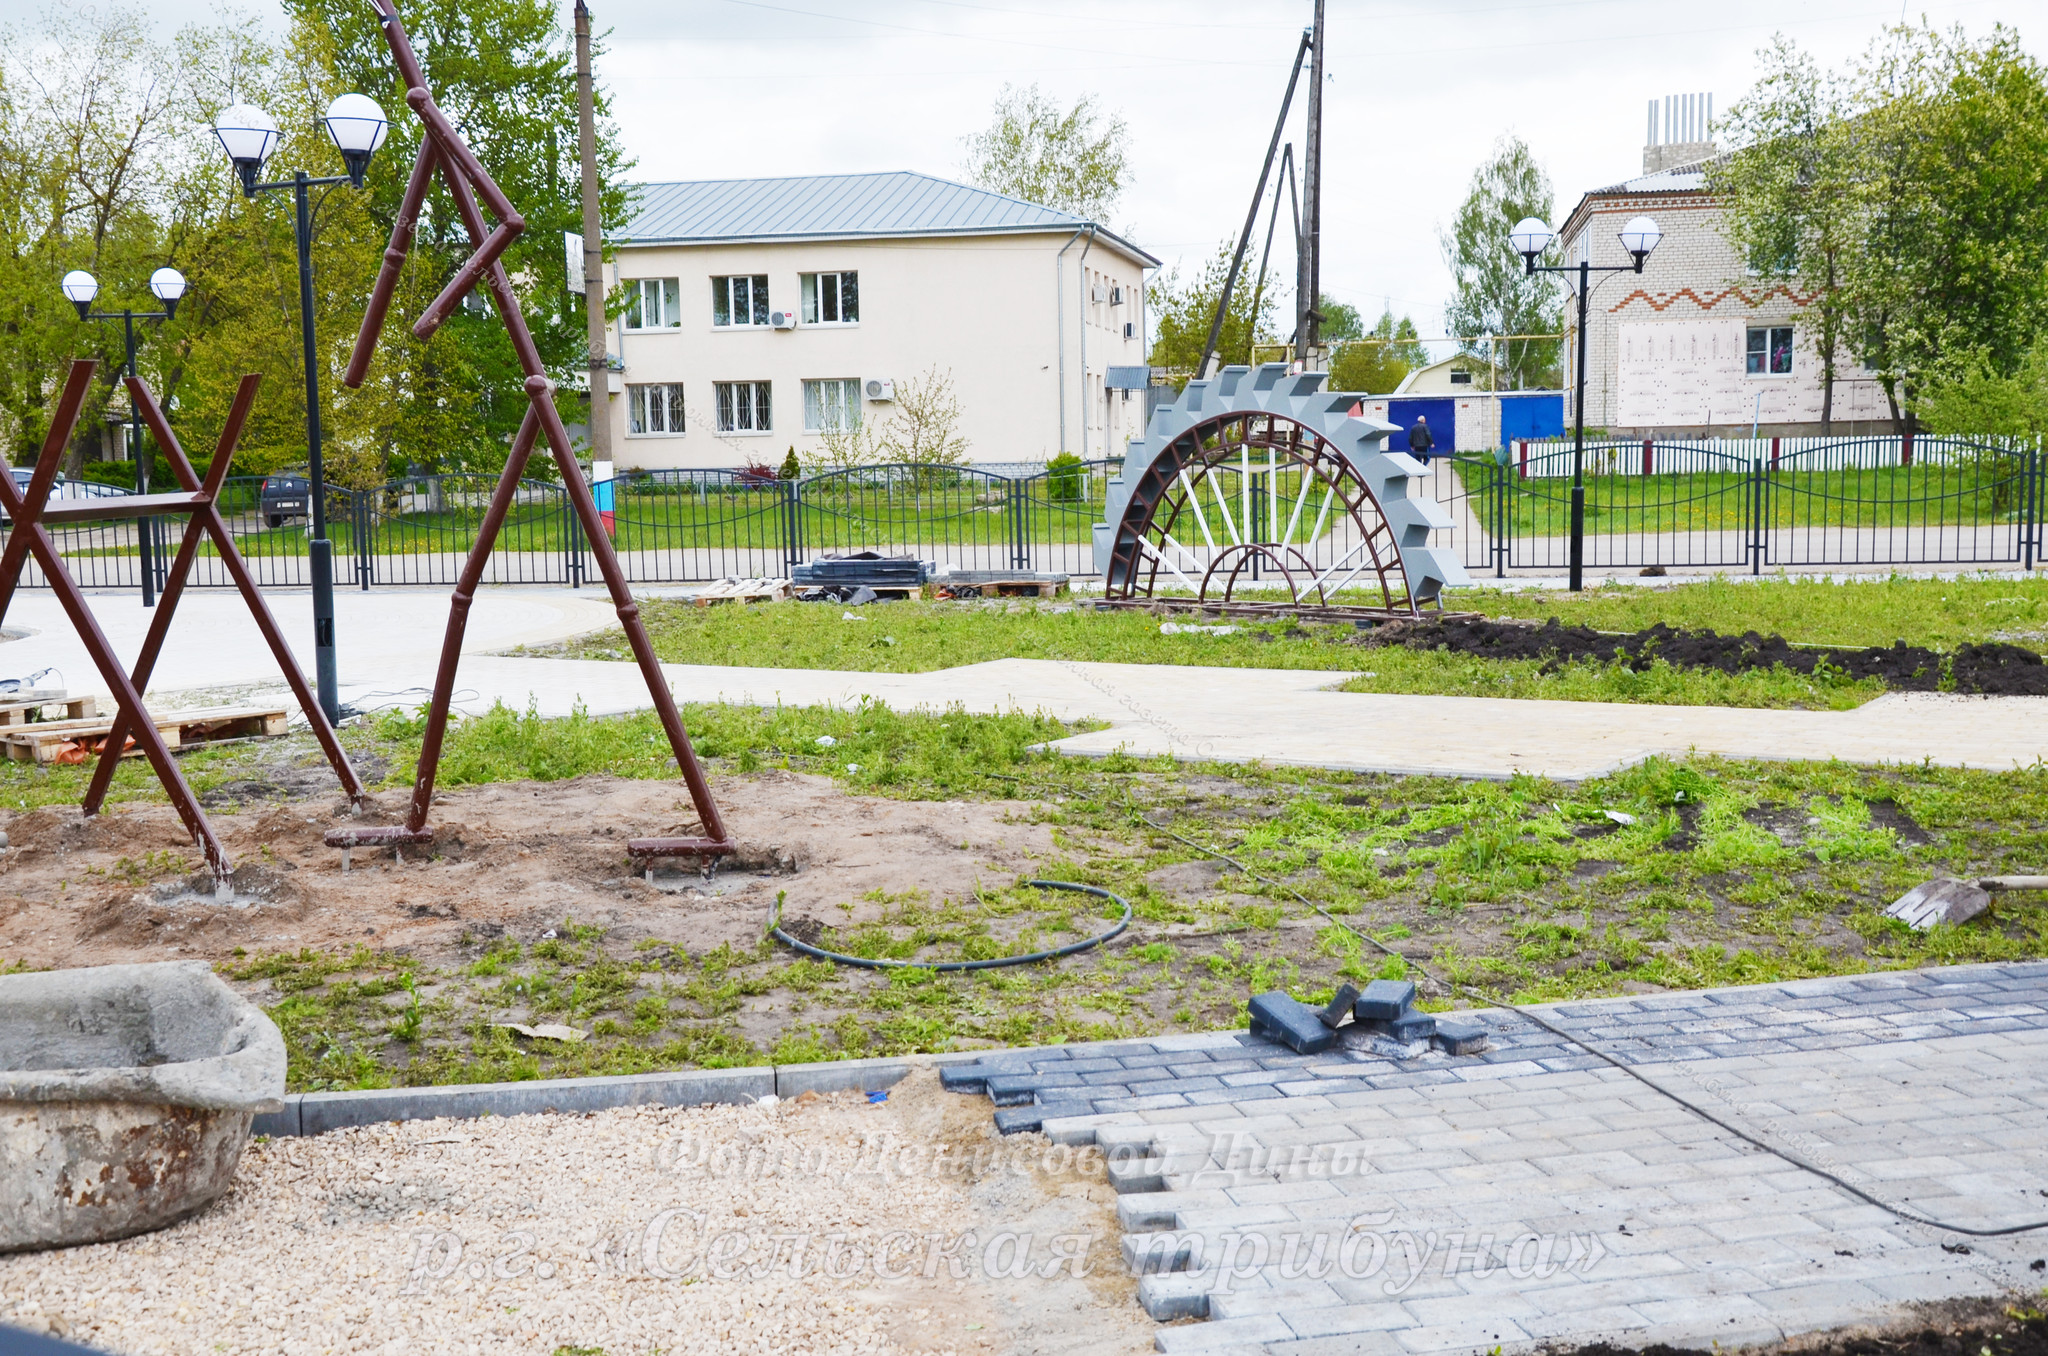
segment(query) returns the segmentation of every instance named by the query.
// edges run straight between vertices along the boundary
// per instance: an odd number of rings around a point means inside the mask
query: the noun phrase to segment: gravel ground
[[[993,1139],[985,1108],[938,1092],[934,1074],[920,1072],[877,1106],[857,1094],[813,1095],[771,1106],[620,1110],[590,1115],[416,1122],[250,1145],[232,1192],[198,1218],[151,1236],[69,1250],[0,1257],[0,1320],[123,1353],[571,1352],[964,1352],[1146,1349],[1151,1327],[1130,1302],[1099,1170],[1034,1136]],[[1090,1243],[1084,1264],[1063,1260],[1080,1238]]]

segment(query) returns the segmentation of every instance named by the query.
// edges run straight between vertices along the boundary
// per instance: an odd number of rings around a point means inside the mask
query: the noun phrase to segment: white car
[[[54,500],[109,497],[130,495],[132,491],[120,486],[88,481],[72,481],[60,474],[52,485],[50,498]],[[12,467],[12,475],[17,491],[25,494],[33,477],[33,467]],[[10,521],[0,514],[0,525]]]

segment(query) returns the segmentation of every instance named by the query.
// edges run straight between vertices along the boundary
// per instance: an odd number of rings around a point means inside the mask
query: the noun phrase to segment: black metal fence
[[[2048,503],[2048,457],[2035,441],[1890,438],[1716,442],[1603,441],[1584,450],[1584,565],[1594,570],[1663,566],[1759,571],[1776,567],[2010,565],[2031,569],[2042,559]],[[611,539],[630,581],[650,583],[787,575],[796,563],[863,549],[935,559],[961,569],[1095,573],[1092,537],[1115,461],[1014,476],[972,467],[865,466],[788,481],[733,470],[628,472],[612,484]],[[1563,570],[1569,561],[1570,446],[1526,443],[1501,456],[1459,454],[1431,461],[1429,491],[1450,513],[1449,540],[1473,574]],[[329,490],[337,586],[453,585],[496,482],[483,474],[398,479],[370,491]],[[580,585],[596,577],[587,542],[558,482],[523,481],[489,564],[485,582]],[[262,511],[260,478],[231,478],[222,491],[223,512],[258,583],[273,587],[306,586],[309,529],[303,518],[273,519]],[[140,533],[152,531],[159,582],[184,521],[89,523],[52,529],[76,579],[89,589],[141,586]],[[193,587],[232,586],[212,548],[203,546],[192,577]],[[32,562],[23,585],[44,584]]]
[[[1768,568],[1963,565],[2015,565],[2031,570],[2041,558],[2048,459],[2035,441],[1921,437],[1819,440],[1764,439],[1706,443],[1636,440],[1590,444],[1580,460],[1585,494],[1583,557],[1587,569],[1683,567],[1762,571]],[[1452,516],[1450,538],[1469,571],[1504,576],[1515,570],[1561,571],[1569,562],[1573,451],[1568,445],[1530,443],[1498,456],[1460,454],[1431,462],[1431,490]]]
[[[790,481],[727,470],[628,472],[612,483],[609,517],[614,548],[631,582],[691,582],[738,576],[787,576],[794,565],[819,556],[865,550],[938,559],[962,569],[1093,573],[1092,525],[1099,518],[1113,462],[1011,477],[971,467],[863,466]],[[337,586],[453,585],[496,485],[489,475],[407,477],[365,492],[329,487],[328,522]],[[588,544],[559,482],[524,480],[490,558],[484,582],[580,585],[597,577]],[[141,587],[142,533],[150,532],[159,585],[184,526],[184,519],[87,523],[51,529],[60,553],[84,588]],[[222,488],[223,514],[256,581],[266,587],[307,586],[309,526],[304,518],[277,519],[263,512],[260,478],[235,478]],[[216,552],[202,546],[189,586],[232,587]],[[32,563],[21,580],[29,588],[46,584]]]

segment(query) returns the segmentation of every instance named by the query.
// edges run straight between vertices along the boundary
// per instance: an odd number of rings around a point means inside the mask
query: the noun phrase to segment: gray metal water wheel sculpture
[[[1322,391],[1326,373],[1291,374],[1279,363],[1227,368],[1211,381],[1190,381],[1175,403],[1156,409],[1142,438],[1130,440],[1122,470],[1109,482],[1104,520],[1094,526],[1096,563],[1110,600],[1150,596],[1162,585],[1181,584],[1200,598],[1226,601],[1249,566],[1284,579],[1296,602],[1322,602],[1341,588],[1377,583],[1385,606],[1413,611],[1437,599],[1443,587],[1469,582],[1455,552],[1429,543],[1431,531],[1452,526],[1449,514],[1426,492],[1427,469],[1409,454],[1385,449],[1395,426],[1351,414],[1365,396]]]

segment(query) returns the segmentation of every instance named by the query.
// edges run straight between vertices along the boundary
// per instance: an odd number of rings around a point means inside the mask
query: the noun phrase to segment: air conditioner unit
[[[1132,340],[1137,338],[1137,326],[1135,322],[1126,322],[1123,327],[1123,337],[1127,340]]]
[[[889,402],[895,399],[894,382],[888,379],[867,379],[864,384],[866,398],[873,402]]]
[[[1123,287],[1114,287],[1110,289],[1109,304],[1113,306],[1119,306],[1123,304],[1125,299],[1125,293]]]
[[[1109,294],[1106,288],[1099,284],[1092,286],[1090,290],[1091,300],[1096,303],[1101,303],[1108,300]]]
[[[792,330],[797,327],[797,317],[794,312],[777,310],[770,313],[770,321],[773,328],[779,330]]]

